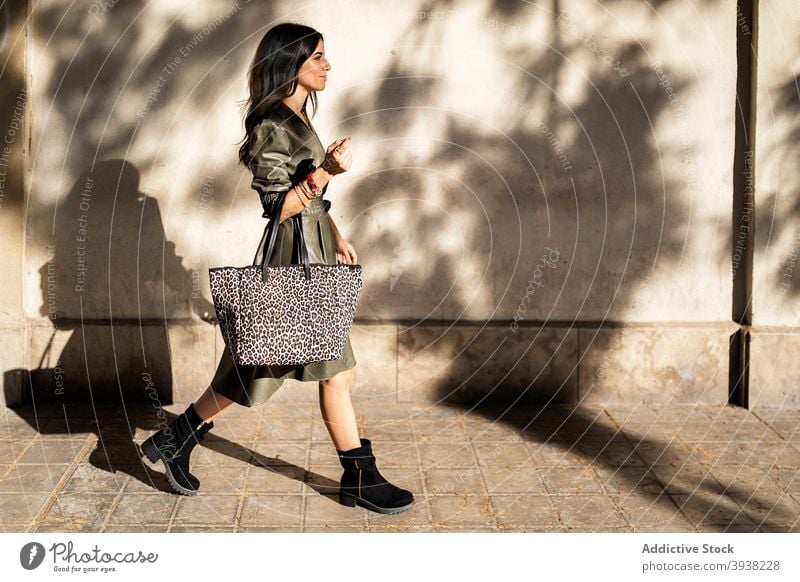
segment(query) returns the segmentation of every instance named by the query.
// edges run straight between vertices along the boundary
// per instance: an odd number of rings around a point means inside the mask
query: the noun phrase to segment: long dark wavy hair
[[[292,95],[296,89],[298,80],[298,72],[302,65],[313,53],[319,41],[324,39],[322,34],[311,27],[297,23],[285,22],[276,25],[268,30],[262,38],[258,46],[249,70],[249,98],[244,102],[247,109],[244,121],[245,135],[243,142],[239,149],[239,159],[242,164],[249,167],[251,160],[249,153],[253,131],[256,126],[277,102]],[[310,92],[309,96],[315,113],[317,108],[316,92]]]

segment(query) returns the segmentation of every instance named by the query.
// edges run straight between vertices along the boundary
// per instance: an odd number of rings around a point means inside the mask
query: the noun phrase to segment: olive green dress
[[[312,162],[316,167],[324,161],[325,149],[315,131],[307,125],[287,105],[279,101],[255,128],[250,150],[254,162],[251,167],[253,174],[252,186],[259,194],[264,210],[263,216],[270,219],[278,196],[303,179]],[[316,381],[334,376],[340,372],[355,367],[356,362],[348,335],[342,356],[335,360],[314,362],[302,365],[236,365],[226,345],[211,384],[214,391],[244,406],[254,406],[267,401],[280,387],[287,378],[303,381]],[[326,184],[321,194],[310,202],[302,212],[302,225],[310,263],[337,264],[336,249],[328,214],[331,203],[323,198],[327,188]],[[270,265],[300,263],[299,258],[293,255],[293,220],[287,219],[279,224],[274,250],[269,260]],[[262,235],[253,264],[261,264],[265,251],[266,239]]]

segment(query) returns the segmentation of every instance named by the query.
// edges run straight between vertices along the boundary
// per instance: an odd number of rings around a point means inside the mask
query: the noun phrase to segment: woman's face
[[[330,64],[324,55],[324,44],[321,39],[317,45],[314,52],[302,65],[298,73],[298,84],[306,88],[309,92],[325,90],[326,78],[327,71],[331,68]]]

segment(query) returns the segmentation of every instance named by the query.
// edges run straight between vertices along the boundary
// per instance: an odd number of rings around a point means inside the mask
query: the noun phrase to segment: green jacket
[[[280,100],[254,129],[249,152],[252,160],[250,168],[253,173],[251,185],[258,193],[264,210],[263,217],[272,218],[273,209],[280,195],[304,179],[312,165],[317,168],[325,159],[325,149],[313,128],[309,128],[295,112]],[[327,187],[327,183],[318,197],[310,202],[306,201],[310,206],[302,212],[327,212],[330,208],[331,202],[323,199]]]

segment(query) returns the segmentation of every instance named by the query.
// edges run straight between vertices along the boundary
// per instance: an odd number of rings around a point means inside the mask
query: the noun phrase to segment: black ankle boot
[[[390,483],[381,475],[376,466],[376,460],[372,453],[371,442],[367,439],[362,438],[360,447],[345,451],[337,451],[341,464],[344,469],[340,484],[340,503],[350,507],[358,505],[379,513],[390,514],[401,512],[411,507],[414,503],[413,494]]]
[[[195,495],[199,489],[199,480],[189,472],[189,463],[192,450],[204,437],[205,433],[213,427],[213,422],[206,423],[199,417],[192,404],[168,426],[158,431],[141,444],[141,450],[151,462],[163,461],[166,469],[166,475],[170,484],[177,492],[187,495]]]

